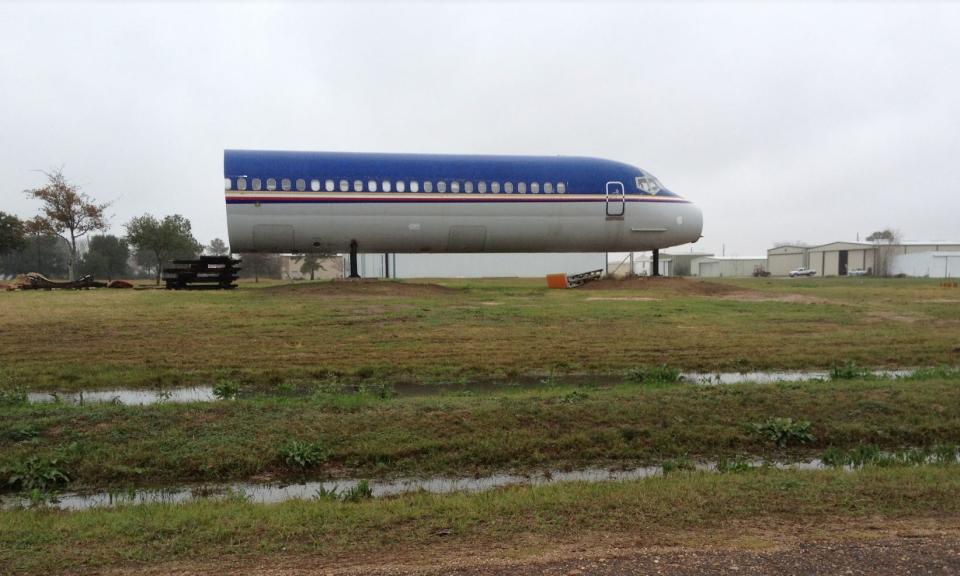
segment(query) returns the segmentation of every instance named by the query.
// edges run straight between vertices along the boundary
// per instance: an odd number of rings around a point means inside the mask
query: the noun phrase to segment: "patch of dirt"
[[[645,297],[588,297],[585,301],[656,301],[660,300],[659,298]]]
[[[784,522],[769,518],[734,522],[721,528],[679,531],[666,529],[650,533],[581,533],[559,541],[533,536],[520,536],[505,542],[460,541],[448,530],[436,530],[433,541],[417,546],[374,553],[355,552],[343,557],[296,554],[254,557],[226,557],[211,561],[186,561],[108,569],[98,573],[115,575],[126,574],[172,575],[229,573],[263,576],[294,575],[451,575],[586,575],[659,574],[678,575],[852,574],[873,575],[952,574],[960,573],[960,524],[956,517],[901,520],[874,518],[823,520],[808,524]]]
[[[824,299],[806,295],[796,294],[783,294],[779,295],[759,292],[740,291],[721,296],[721,299],[750,302],[781,302],[788,303],[809,304],[826,303],[830,301]]]
[[[922,320],[926,320],[928,317],[907,315],[894,312],[878,311],[874,311],[869,313],[870,318],[877,321],[889,321],[907,323],[915,323]]]
[[[577,289],[584,290],[628,290],[651,291],[666,291],[684,295],[697,295],[714,296],[742,292],[742,288],[707,281],[673,277],[639,277],[641,278],[619,279],[606,278],[588,283]]]
[[[275,295],[319,295],[337,297],[364,296],[435,296],[450,295],[456,293],[456,289],[436,284],[385,280],[336,280],[303,284],[292,284],[270,287],[261,290],[265,293]]]

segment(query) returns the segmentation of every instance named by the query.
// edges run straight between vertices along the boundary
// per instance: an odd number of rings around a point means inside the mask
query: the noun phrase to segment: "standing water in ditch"
[[[31,392],[26,395],[30,403],[63,402],[73,404],[100,403],[112,403],[122,405],[149,405],[167,402],[172,403],[207,402],[218,400],[214,386],[196,386],[156,390],[138,389],[120,389],[87,391],[70,393],[50,392]],[[559,385],[613,385],[623,383],[624,377],[604,375],[600,376],[586,376],[552,377],[549,383],[518,384],[513,382],[482,382],[459,384],[440,383],[436,384],[398,383],[391,389],[401,396],[422,396],[437,395],[454,392],[491,392],[521,388],[546,388]],[[832,373],[825,371],[756,371],[752,372],[685,372],[680,375],[681,381],[704,385],[719,385],[748,383],[763,384],[828,380]],[[865,373],[871,376],[883,378],[900,378],[912,376],[916,370],[881,370]],[[305,391],[269,394],[273,396],[306,396],[314,391]]]

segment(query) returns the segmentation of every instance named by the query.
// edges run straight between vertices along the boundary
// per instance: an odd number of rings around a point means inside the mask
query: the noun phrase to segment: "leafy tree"
[[[241,255],[243,263],[240,275],[247,278],[253,277],[256,283],[261,276],[272,278],[280,278],[281,274],[281,264],[280,259],[277,254],[257,253],[247,253]]]
[[[128,243],[137,249],[137,261],[143,264],[149,263],[150,267],[155,270],[156,283],[159,285],[165,263],[175,258],[195,258],[203,248],[192,235],[190,221],[181,215],[166,216],[161,221],[149,214],[134,218],[125,225]]]
[[[873,232],[865,239],[869,242],[881,242],[892,243],[896,239],[897,233],[890,229],[884,229],[884,230]]]
[[[68,243],[70,249],[69,270],[71,279],[76,279],[76,269],[78,261],[77,240],[92,231],[104,231],[109,227],[105,213],[110,203],[98,204],[88,195],[80,191],[80,187],[67,181],[60,168],[43,173],[49,182],[44,187],[23,191],[26,195],[42,202],[41,213],[34,222],[41,227],[43,232],[61,237]]]
[[[83,274],[89,274],[95,277],[114,279],[127,276],[129,272],[128,262],[130,255],[130,248],[125,240],[112,235],[99,235],[90,238],[87,252],[82,258],[80,267]]]
[[[207,249],[210,254],[216,256],[224,256],[229,254],[229,248],[223,240],[219,238],[214,238],[210,243]]]
[[[325,254],[311,253],[303,254],[294,257],[294,261],[301,262],[300,271],[303,275],[310,274],[310,280],[315,280],[315,273],[319,270],[327,270],[321,263],[322,259],[329,256]]]
[[[0,256],[0,273],[12,275],[30,272],[37,272],[49,277],[63,277],[68,273],[69,250],[65,241],[60,237],[42,233],[42,225],[33,220],[24,223],[25,234],[23,248]]]
[[[0,255],[13,251],[21,249],[25,247],[25,231],[24,223],[17,217],[0,211]]]

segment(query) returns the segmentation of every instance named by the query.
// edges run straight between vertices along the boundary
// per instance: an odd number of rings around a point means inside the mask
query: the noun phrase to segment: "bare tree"
[[[866,240],[873,243],[875,256],[874,258],[875,266],[874,275],[879,276],[889,276],[891,273],[892,262],[895,250],[894,245],[898,244],[901,240],[900,231],[888,228],[883,230],[874,232],[867,237]]]
[[[44,173],[48,181],[47,186],[23,191],[27,196],[42,201],[41,213],[33,222],[41,231],[58,236],[67,242],[70,250],[69,269],[70,279],[75,280],[78,260],[77,243],[78,239],[93,231],[106,231],[109,227],[105,213],[111,203],[96,204],[94,199],[82,192],[78,186],[67,182],[61,167]]]

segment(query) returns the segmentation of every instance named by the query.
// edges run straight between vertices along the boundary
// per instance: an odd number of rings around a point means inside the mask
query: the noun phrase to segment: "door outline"
[[[625,210],[625,193],[623,183],[618,181],[611,181],[606,183],[606,203],[605,201],[606,215],[609,218],[623,218]]]

